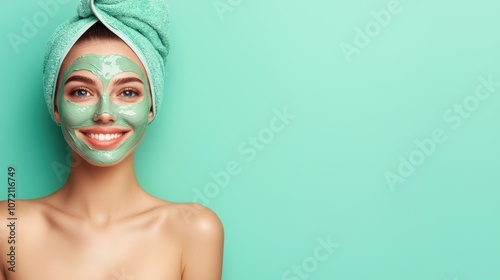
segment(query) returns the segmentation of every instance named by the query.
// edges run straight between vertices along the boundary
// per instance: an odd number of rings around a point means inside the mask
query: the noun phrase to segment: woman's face
[[[64,137],[73,150],[90,163],[97,165],[114,165],[131,153],[143,138],[147,125],[153,118],[148,82],[144,68],[138,57],[124,42],[116,40],[99,40],[76,44],[68,54],[63,63],[60,71],[55,110],[55,120],[61,124]]]

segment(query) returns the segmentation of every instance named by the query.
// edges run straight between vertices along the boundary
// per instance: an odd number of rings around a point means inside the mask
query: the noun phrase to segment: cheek
[[[68,101],[60,102],[59,110],[61,117],[61,124],[66,127],[71,128],[83,126],[92,123],[96,108],[96,105],[88,106],[84,106],[76,105]]]
[[[118,113],[123,119],[126,122],[131,126],[135,128],[136,130],[143,129],[147,126],[148,122],[149,108],[149,103],[147,99],[145,99],[138,103],[126,106],[122,106],[118,107]]]

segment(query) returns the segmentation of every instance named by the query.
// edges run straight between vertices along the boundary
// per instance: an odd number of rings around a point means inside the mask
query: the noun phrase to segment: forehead
[[[105,56],[93,54],[87,54],[78,58],[66,68],[66,70],[63,74],[62,82],[66,82],[67,79],[71,74],[80,70],[86,70],[91,72],[103,81],[107,81],[105,84],[118,75],[124,72],[133,72],[146,84],[146,80],[139,66],[128,58],[121,55],[113,54]]]
[[[118,40],[93,40],[79,43],[74,45],[64,60],[61,67],[59,74],[59,82],[61,77],[68,67],[79,58],[86,55],[93,55],[108,56],[113,54],[117,54],[123,56],[127,58],[136,64],[139,68],[143,75],[147,80],[146,72],[144,67],[137,55],[133,52],[131,48],[122,41]]]

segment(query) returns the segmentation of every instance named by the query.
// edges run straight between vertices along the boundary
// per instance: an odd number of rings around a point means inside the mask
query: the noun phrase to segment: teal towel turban
[[[154,118],[157,114],[162,100],[164,88],[165,66],[166,60],[169,50],[168,21],[168,6],[165,0],[81,0],[78,10],[78,16],[71,18],[57,28],[48,43],[43,68],[43,81],[45,100],[53,120],[54,102],[57,79],[62,62],[69,51],[81,35],[91,27],[95,22],[100,21],[109,29],[126,43],[137,55],[145,67],[149,80],[153,104]]]

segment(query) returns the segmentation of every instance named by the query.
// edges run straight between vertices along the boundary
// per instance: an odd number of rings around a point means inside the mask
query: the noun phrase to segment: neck
[[[83,217],[98,223],[105,223],[115,219],[118,219],[133,210],[133,205],[137,205],[137,202],[145,193],[139,184],[136,177],[134,165],[134,154],[129,155],[116,165],[103,167],[90,164],[73,151],[73,165],[69,176],[65,184],[59,191],[59,197],[72,213]]]

